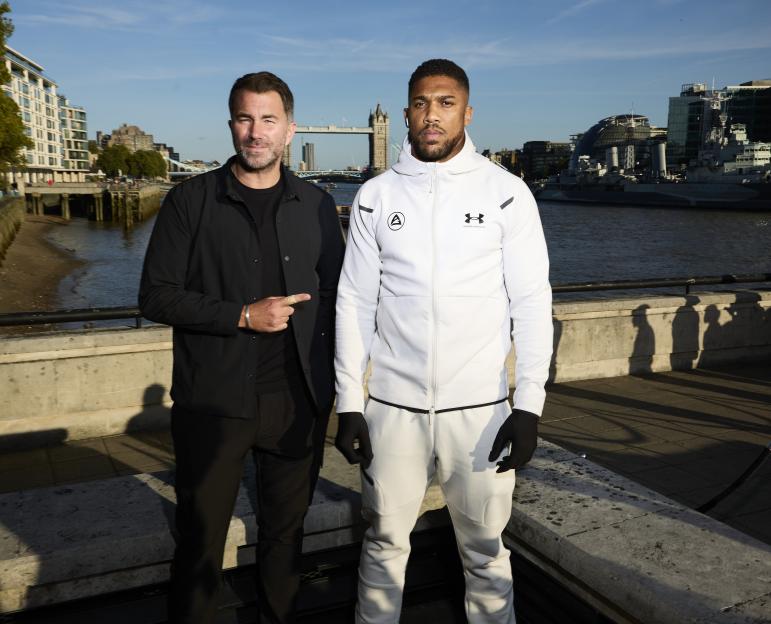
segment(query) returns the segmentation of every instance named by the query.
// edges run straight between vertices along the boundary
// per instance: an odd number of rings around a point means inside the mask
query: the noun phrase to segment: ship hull
[[[617,186],[549,184],[535,194],[538,200],[577,203],[587,203],[708,209],[723,209],[757,211],[771,211],[771,184],[764,183],[746,184],[706,183],[658,184],[639,183],[622,187]]]

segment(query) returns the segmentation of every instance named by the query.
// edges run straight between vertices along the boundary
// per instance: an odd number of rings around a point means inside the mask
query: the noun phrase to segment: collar
[[[469,172],[482,166],[487,159],[476,153],[476,149],[467,131],[464,130],[465,139],[463,147],[459,153],[446,162],[427,163],[416,158],[412,155],[411,146],[408,136],[404,138],[402,149],[397,162],[393,166],[394,171],[400,174],[413,176],[426,174],[435,169],[436,173],[443,172],[458,174]]]
[[[237,157],[233,154],[224,165],[217,170],[217,193],[219,197],[226,197],[231,200],[243,203],[243,200],[236,190],[231,172],[231,167]],[[300,199],[299,190],[299,179],[287,168],[281,163],[281,175],[284,181],[284,190],[282,198],[282,202],[286,202]]]

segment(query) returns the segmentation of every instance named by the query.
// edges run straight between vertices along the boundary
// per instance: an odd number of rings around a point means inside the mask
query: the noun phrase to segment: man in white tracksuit
[[[466,611],[470,624],[515,622],[510,562],[500,536],[510,516],[515,469],[526,463],[534,452],[552,348],[551,291],[548,279],[548,257],[536,203],[524,182],[477,154],[465,128],[472,119],[467,74],[453,62],[436,58],[419,66],[410,78],[405,119],[409,132],[397,164],[361,187],[352,207],[347,248],[338,290],[336,332],[337,410],[340,424],[335,444],[351,463],[362,462],[362,510],[370,525],[364,539],[359,572],[357,623],[398,623],[411,533],[428,484],[434,477],[443,490],[452,519],[466,578]],[[514,409],[510,409],[505,361],[513,337],[516,354]],[[362,388],[368,363],[371,367],[368,402]],[[509,444],[509,454],[495,462]]]

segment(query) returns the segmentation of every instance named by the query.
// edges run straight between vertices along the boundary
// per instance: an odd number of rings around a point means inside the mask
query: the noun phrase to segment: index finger
[[[288,296],[284,299],[284,303],[291,306],[301,302],[307,301],[311,299],[311,295],[306,293],[300,293],[298,294],[293,294]]]

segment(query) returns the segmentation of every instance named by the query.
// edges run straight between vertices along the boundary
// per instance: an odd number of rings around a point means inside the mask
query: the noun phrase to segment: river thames
[[[771,271],[771,213],[760,213],[659,208],[644,208],[544,202],[538,202],[550,255],[552,284],[590,281],[762,273]],[[71,251],[85,263],[60,283],[58,309],[135,305],[143,258],[154,220],[139,223],[129,230],[110,224],[102,224],[74,218],[67,227],[54,228],[48,236],[52,242]],[[331,192],[339,204],[350,204],[359,185],[339,183]]]

